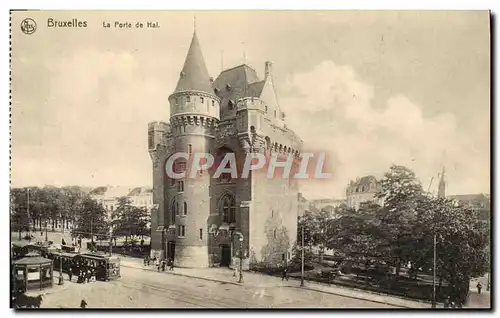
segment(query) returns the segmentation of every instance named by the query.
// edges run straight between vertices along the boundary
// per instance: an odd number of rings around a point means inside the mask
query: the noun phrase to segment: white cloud
[[[128,185],[151,184],[151,163],[147,149],[147,125],[149,121],[168,119],[169,107],[167,100],[169,90],[164,88],[174,85],[163,78],[159,81],[160,72],[146,78],[136,55],[125,53],[87,49],[53,62],[49,76],[50,88],[42,93],[44,102],[36,106],[43,109],[44,118],[34,118],[31,124],[39,126],[38,144],[36,148],[31,145],[26,145],[13,139],[13,166],[17,167],[12,176],[13,184],[41,184],[45,183],[64,184],[82,183],[86,185],[106,184],[110,183]],[[19,106],[19,115],[15,120],[23,120],[23,109],[34,106],[24,101]]]
[[[437,175],[442,164],[448,167],[449,191],[466,193],[471,192],[487,191],[489,183],[489,148],[472,151],[475,142],[470,136],[458,130],[455,116],[450,113],[441,113],[431,117],[424,116],[422,108],[403,95],[396,95],[388,99],[383,109],[377,109],[372,106],[373,87],[358,79],[354,70],[348,66],[339,66],[331,61],[324,61],[308,72],[296,75],[288,80],[286,90],[295,92],[281,98],[281,105],[288,114],[288,124],[304,139],[304,148],[324,149],[334,158],[332,166],[334,177],[327,186],[322,182],[303,181],[302,190],[311,197],[320,197],[343,196],[345,187],[350,180],[369,173],[380,177],[394,163],[405,165],[413,169],[426,188],[431,177]]]

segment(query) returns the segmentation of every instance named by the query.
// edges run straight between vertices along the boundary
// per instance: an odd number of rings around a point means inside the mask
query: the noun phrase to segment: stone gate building
[[[272,78],[272,63],[265,62],[265,78],[260,81],[255,70],[245,64],[222,71],[214,81],[209,75],[195,31],[176,88],[169,97],[170,111],[169,122],[158,121],[150,123],[148,129],[148,146],[153,165],[153,189],[152,234],[151,243],[153,255],[173,258],[176,266],[187,267],[231,266],[242,254],[244,267],[261,262],[277,264],[289,258],[297,235],[298,188],[296,179],[267,178],[265,171],[251,171],[248,178],[232,178],[226,173],[216,179],[212,178],[213,171],[199,171],[196,178],[170,179],[165,172],[165,163],[172,154],[178,152],[194,153],[199,152],[210,153],[219,158],[227,153],[234,153],[238,159],[250,152],[259,152],[268,156],[272,153],[291,154],[298,157],[303,143],[285,124],[285,117],[279,106]],[[175,169],[185,169],[187,161],[175,160]]]

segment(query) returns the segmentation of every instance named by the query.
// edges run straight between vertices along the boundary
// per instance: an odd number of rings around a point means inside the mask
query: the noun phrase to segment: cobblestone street
[[[206,281],[199,279],[179,276],[127,267],[122,267],[122,277],[119,281],[78,284],[74,282],[65,282],[65,288],[46,295],[42,304],[42,308],[78,308],[81,300],[85,299],[88,304],[88,308],[237,308],[290,308],[295,307],[310,308],[317,307],[340,308],[395,308],[395,307],[378,303],[322,293],[310,290],[303,290],[287,287],[286,282],[283,286],[267,287],[254,287],[247,285],[242,286]]]

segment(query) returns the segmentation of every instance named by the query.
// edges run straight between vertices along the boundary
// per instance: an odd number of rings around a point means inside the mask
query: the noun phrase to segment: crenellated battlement
[[[256,97],[246,97],[238,100],[236,102],[237,111],[246,110],[259,110],[265,113],[265,111],[266,103]]]

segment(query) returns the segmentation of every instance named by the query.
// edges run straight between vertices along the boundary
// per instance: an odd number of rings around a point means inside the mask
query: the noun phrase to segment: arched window
[[[222,221],[225,223],[235,223],[236,221],[236,205],[234,196],[230,194],[225,194],[220,200],[219,208],[219,212],[222,213]]]
[[[183,205],[183,214],[186,215],[187,215],[187,202],[184,202]]]

